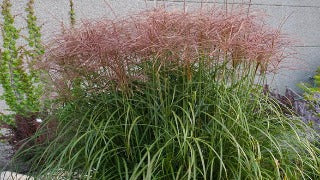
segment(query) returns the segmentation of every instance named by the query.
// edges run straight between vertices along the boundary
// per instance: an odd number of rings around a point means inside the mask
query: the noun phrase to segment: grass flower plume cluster
[[[77,79],[81,79],[87,82],[88,88],[103,90],[108,88],[112,82],[124,88],[131,80],[144,78],[144,74],[136,68],[137,64],[148,61],[158,60],[162,64],[173,62],[188,67],[200,62],[202,57],[206,57],[208,67],[221,63],[227,63],[237,69],[240,64],[247,64],[262,72],[276,69],[280,61],[284,58],[283,51],[288,41],[278,30],[265,27],[264,21],[258,15],[239,12],[227,15],[224,11],[218,9],[210,11],[196,11],[191,13],[178,11],[169,12],[164,9],[157,9],[144,12],[129,17],[124,20],[103,20],[96,22],[88,22],[59,36],[55,39],[44,63],[49,69],[58,89],[70,90],[70,83]],[[65,90],[60,94],[70,95]]]
[[[193,12],[169,11],[161,8],[137,14],[121,20],[103,20],[95,22],[86,22],[63,33],[54,40],[40,67],[46,67],[52,80],[53,92],[58,94],[57,109],[47,123],[56,122],[56,130],[47,141],[25,150],[26,154],[33,154],[32,162],[34,175],[40,178],[51,179],[50,174],[61,174],[61,170],[71,179],[75,177],[83,179],[315,179],[319,178],[319,150],[316,145],[317,134],[301,121],[293,116],[289,118],[284,114],[280,105],[263,93],[262,82],[265,72],[275,69],[284,57],[283,52],[288,42],[279,31],[267,28],[259,16],[240,12],[228,14],[218,9],[211,11],[198,10]],[[34,138],[40,137],[48,133],[45,125]]]

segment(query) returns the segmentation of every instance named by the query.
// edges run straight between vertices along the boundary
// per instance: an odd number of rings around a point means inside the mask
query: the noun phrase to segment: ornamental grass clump
[[[241,12],[226,13],[218,9],[207,11],[200,10],[192,12],[170,11],[163,9],[156,9],[131,16],[123,20],[105,20],[94,22],[88,22],[64,32],[54,40],[40,67],[46,68],[52,80],[51,92],[56,95],[57,108],[47,123],[57,122],[56,132],[49,140],[28,149],[24,153],[33,153],[31,173],[40,178],[50,179],[55,178],[108,179],[319,179],[319,150],[315,144],[318,137],[310,128],[297,118],[288,118],[277,103],[263,93],[264,74],[275,69],[284,57],[283,51],[288,42],[280,32],[266,27],[260,16]],[[45,127],[34,138],[46,133]]]

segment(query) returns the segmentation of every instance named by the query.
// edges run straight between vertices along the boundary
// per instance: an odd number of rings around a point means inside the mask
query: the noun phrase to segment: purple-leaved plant
[[[268,85],[266,85],[265,88],[265,92],[267,93],[281,105],[284,112],[290,114],[290,111],[296,114],[301,120],[307,124],[308,124],[318,132],[320,132],[320,93],[314,93],[313,96],[312,101],[307,99],[295,92],[291,89],[287,88],[284,95],[282,95],[276,92],[269,89]]]

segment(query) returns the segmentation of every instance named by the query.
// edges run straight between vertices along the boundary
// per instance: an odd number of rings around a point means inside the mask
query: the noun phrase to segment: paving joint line
[[[231,4],[237,5],[260,6],[265,6],[282,7],[287,7],[304,8],[319,8],[320,10],[320,6],[304,5],[289,5],[275,4],[257,3],[235,2],[228,2],[228,4],[233,5]],[[224,2],[212,2],[214,1],[208,2],[204,2],[192,0],[188,0],[185,2],[189,3],[193,3],[214,4],[224,4]],[[161,3],[162,2],[173,2],[182,3],[185,1],[177,0],[167,0],[163,1],[159,0],[157,2]],[[155,1],[153,0],[147,0],[150,1]]]
[[[291,47],[305,48],[319,48],[320,46],[320,45],[305,45],[307,46],[295,45],[297,46],[293,46]]]

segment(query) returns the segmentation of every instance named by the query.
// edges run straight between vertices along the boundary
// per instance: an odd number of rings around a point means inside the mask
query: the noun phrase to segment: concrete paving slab
[[[296,46],[320,46],[320,32],[319,34],[320,26],[320,9],[314,8],[300,8],[296,7],[278,6],[275,7],[265,6],[264,7],[260,6],[252,5],[250,10],[261,10],[268,15],[267,21],[271,26],[276,27],[283,23],[283,25],[281,29],[291,37],[297,41]]]
[[[3,171],[5,172],[0,173],[0,180],[34,180],[34,178],[26,175],[20,174],[13,172],[7,171]]]
[[[296,58],[287,59],[286,61],[281,64],[283,68],[278,71],[276,75],[270,75],[268,79],[268,83],[272,84],[272,87],[279,90],[280,92],[284,92],[285,88],[288,87],[301,92],[301,89],[297,87],[297,84],[302,83],[312,83],[312,78],[315,74],[315,70],[316,71],[320,65],[320,47],[297,47],[296,50],[298,54]]]

